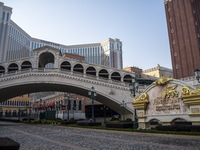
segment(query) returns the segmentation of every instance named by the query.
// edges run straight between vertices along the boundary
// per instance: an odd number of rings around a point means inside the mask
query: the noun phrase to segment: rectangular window
[[[7,16],[6,21],[10,20],[9,19],[9,13],[7,13]]]
[[[3,22],[5,18],[5,12],[3,12],[2,18]]]

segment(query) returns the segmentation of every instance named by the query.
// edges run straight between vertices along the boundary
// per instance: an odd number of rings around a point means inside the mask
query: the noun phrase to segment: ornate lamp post
[[[125,120],[125,116],[124,112],[126,107],[126,104],[124,100],[123,100],[121,104],[120,105],[122,109],[122,112],[123,120]]]
[[[21,118],[21,110],[19,106],[18,108],[18,119],[20,122]]]
[[[88,91],[88,95],[91,97],[92,101],[92,122],[95,122],[94,117],[94,102],[95,98],[97,95],[97,94],[94,87],[92,85],[91,90],[92,91]]]
[[[67,115],[68,113],[67,118],[68,122],[69,120],[69,111],[71,103],[70,102],[70,94],[68,93],[69,94],[65,94],[64,97],[65,103],[67,101],[66,105],[67,107]]]
[[[40,104],[39,111],[39,122],[41,119],[41,111],[42,107],[41,109],[42,106],[41,102],[42,104],[42,99],[40,99],[40,103],[39,106]]]
[[[135,94],[138,90],[138,86],[139,86],[136,78],[134,77],[132,77],[131,84],[130,82],[129,87],[132,97],[135,97]],[[137,116],[136,109],[134,109],[134,119],[133,128],[136,129],[138,128],[138,121]]]
[[[56,109],[57,119],[58,121],[58,116],[59,106],[59,102],[56,101]]]
[[[195,69],[194,72],[196,80],[197,78],[198,83],[200,83],[200,70],[199,69]]]

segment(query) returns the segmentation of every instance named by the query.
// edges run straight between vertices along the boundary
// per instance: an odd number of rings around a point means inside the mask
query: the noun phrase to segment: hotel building
[[[64,45],[44,40],[31,37],[31,36],[18,26],[15,22],[11,20],[12,8],[10,7],[5,6],[4,3],[0,2],[0,62],[31,56],[32,54],[32,50],[46,45],[59,49],[63,53],[71,53],[83,56],[84,57],[86,62],[98,64],[116,68],[121,69],[123,68],[122,59],[122,42],[118,39],[113,39],[109,38],[100,43],[85,44],[77,45]]]

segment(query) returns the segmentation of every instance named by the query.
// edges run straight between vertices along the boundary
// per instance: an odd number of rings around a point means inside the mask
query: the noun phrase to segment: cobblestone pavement
[[[0,137],[8,137],[14,140],[20,144],[20,150],[200,150],[200,137],[198,136],[169,135],[157,134],[126,132],[110,131],[89,129],[85,129],[65,127],[54,125],[31,125],[19,123],[5,123],[0,122]]]

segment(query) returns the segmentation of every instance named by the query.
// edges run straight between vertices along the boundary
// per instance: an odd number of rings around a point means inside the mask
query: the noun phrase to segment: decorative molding
[[[132,103],[134,108],[138,110],[145,110],[149,102],[149,97],[147,93],[145,93],[141,94],[142,95],[138,98],[139,97],[135,97],[133,103]]]
[[[164,4],[168,4],[166,3],[171,2],[171,0],[164,0]]]
[[[197,89],[193,89],[190,87],[186,86],[181,89],[182,95],[181,97],[184,103],[188,105],[200,105],[200,87],[195,88]]]
[[[190,87],[186,86],[181,89],[182,95],[182,97],[190,96],[199,95],[200,97],[200,87],[195,88],[197,89],[193,89]]]
[[[169,78],[161,77],[159,79],[152,83],[152,84],[157,85],[165,85],[171,81],[173,80],[173,78]]]

